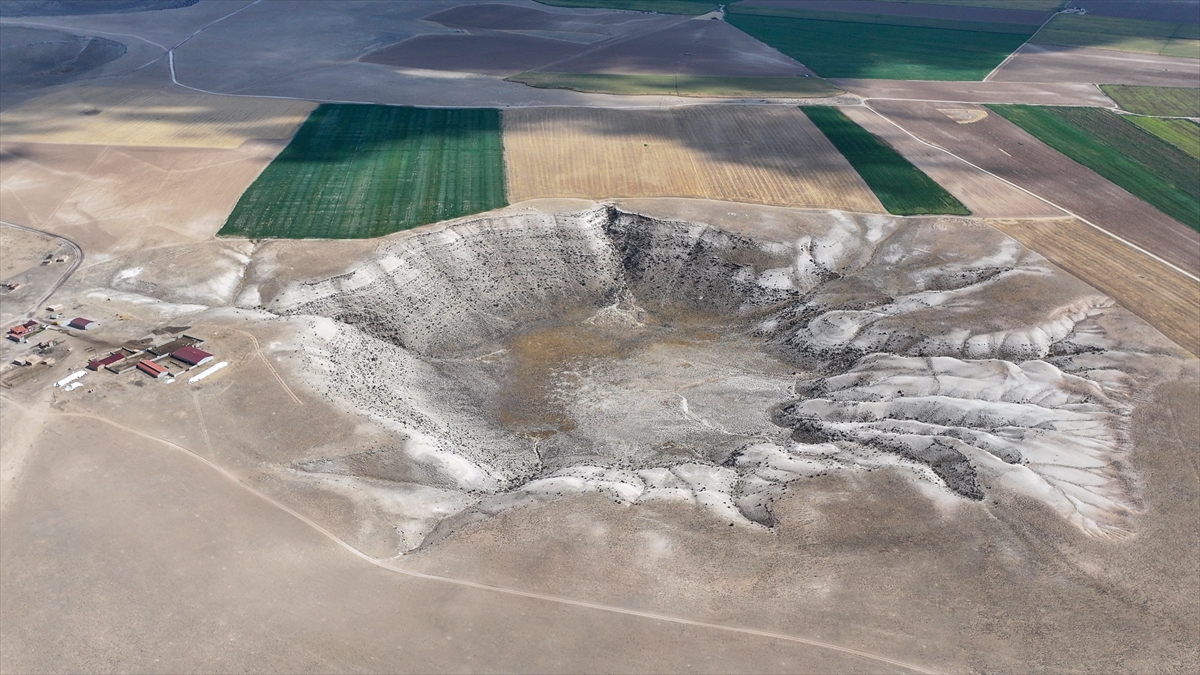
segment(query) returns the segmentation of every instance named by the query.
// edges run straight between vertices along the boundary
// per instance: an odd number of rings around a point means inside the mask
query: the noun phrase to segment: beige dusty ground
[[[916,81],[838,78],[830,81],[853,94],[869,98],[949,101],[979,103],[1018,103],[1048,105],[1084,105],[1102,107],[1109,107],[1113,104],[1098,88],[1090,84],[1056,81],[1052,80],[1029,83],[1024,82]]]
[[[798,109],[778,107],[696,107],[656,111],[628,111],[570,108],[507,110],[503,116],[509,202],[548,197],[605,198],[674,196],[804,207],[823,207],[866,212],[883,212],[878,200],[845,159]]]
[[[7,279],[40,263],[46,255],[57,247],[58,241],[46,236],[21,230],[0,224],[0,280]]]
[[[241,98],[93,86],[67,89],[53,93],[0,113],[0,134],[8,143],[41,143],[134,146],[217,148],[235,149],[248,140],[288,140],[316,105],[308,102],[271,99]]]
[[[111,254],[208,239],[218,231],[242,192],[285,145],[282,141],[251,142],[234,149],[173,148],[9,143],[0,144],[0,219],[68,236],[82,246],[90,261],[102,260]]]
[[[155,383],[138,374],[91,374],[75,393],[48,389],[56,374],[0,394],[4,417],[0,586],[3,672],[124,670],[235,670],[342,671],[907,672],[885,664],[805,645],[408,577],[362,562],[310,527],[180,451],[186,449],[217,463],[245,485],[283,502],[351,542],[373,536],[358,529],[352,502],[277,479],[275,465],[370,447],[390,436],[380,425],[332,406],[303,384],[288,325],[251,312],[188,314],[189,309],[87,290],[136,266],[146,283],[175,278],[185,287],[199,287],[234,241],[140,254],[86,271],[64,296],[72,309],[102,317],[104,329],[69,339],[77,355],[59,366],[61,374],[92,354],[163,325],[186,326],[231,365],[200,385]],[[1178,554],[1200,545],[1195,519],[1198,485],[1193,471],[1198,377],[1195,362],[1138,400],[1131,435],[1139,505],[1132,538],[1091,539],[1047,510],[995,491],[987,502],[947,506],[926,496],[894,470],[812,479],[785,498],[774,533],[732,527],[684,504],[621,506],[594,496],[511,510],[497,518],[465,527],[440,544],[396,561],[400,568],[605,606],[788,634],[869,652],[941,672],[1154,670],[1185,673],[1197,664],[1192,630],[1200,615],[1194,595],[1178,591],[1200,582],[1195,559]],[[379,244],[349,241],[330,250],[314,242],[269,242],[251,251],[265,261],[246,278],[284,281],[334,273]],[[798,212],[774,207],[664,199],[622,201],[628,207],[776,236],[788,233]],[[511,207],[566,211],[581,203],[559,200]],[[1123,336],[1134,345],[1149,329],[1126,325]]]

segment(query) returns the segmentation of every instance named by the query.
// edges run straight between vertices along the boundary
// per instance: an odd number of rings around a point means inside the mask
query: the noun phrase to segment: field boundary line
[[[992,76],[1004,66],[1034,38],[1045,26],[1062,12],[1061,9],[1053,14],[1030,35],[1018,48],[1014,50],[999,64],[983,78],[982,82],[988,82]]]
[[[765,630],[707,622],[556,596],[415,571],[392,565],[370,556],[351,545],[308,517],[246,483],[231,472],[182,445],[133,428],[92,413],[76,413],[48,411],[47,415],[95,420],[140,437],[166,445],[209,467],[228,480],[263,501],[290,515],[361,560],[380,568],[414,578],[437,582],[530,599],[664,622],[780,640],[822,648],[860,658],[901,668],[924,675],[937,675],[937,671],[871,653],[817,640]]]
[[[870,106],[869,99],[864,99],[863,106],[878,116],[920,143],[940,151],[956,159],[965,164],[1005,183],[1025,193],[1034,197],[1139,252],[1168,267],[1195,282],[1200,283],[1200,277],[1187,271],[1144,248],[1094,223],[1064,207],[1059,205],[1044,197],[1035,193],[935,144],[924,140],[907,130],[899,124]]]

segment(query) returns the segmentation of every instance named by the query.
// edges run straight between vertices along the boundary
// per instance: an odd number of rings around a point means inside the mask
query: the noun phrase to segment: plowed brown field
[[[968,207],[974,215],[981,217],[1027,216],[1042,217],[1063,216],[1063,212],[1030,195],[1015,188],[999,179],[972,168],[948,154],[918,141],[868,108],[860,107],[842,107],[842,111],[853,120],[894,148]],[[977,111],[986,117],[987,111],[981,107],[971,106],[956,110]]]
[[[787,206],[828,208],[883,213],[882,205],[846,160],[798,109],[778,107],[696,107],[667,110],[636,111],[571,108],[510,109],[503,114],[509,202],[551,197],[598,199],[625,197],[686,197]]]
[[[959,124],[937,110],[942,104],[911,101],[873,101],[870,106],[918,137],[947,150],[1015,184],[1027,189],[1194,274],[1200,272],[1200,234],[1159,211],[1130,193],[1046,145],[1014,124],[994,113],[972,124]],[[1127,248],[1126,255],[1134,255],[1133,251]]]
[[[1200,286],[1168,267],[1144,255],[1131,255],[1127,246],[1073,218],[1037,220],[1019,220],[1001,219],[988,221],[994,226],[1036,251],[1062,268],[1111,297],[1127,309],[1136,314],[1194,355],[1200,355]]]

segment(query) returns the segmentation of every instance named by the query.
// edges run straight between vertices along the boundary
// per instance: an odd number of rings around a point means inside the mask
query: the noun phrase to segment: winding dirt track
[[[677,617],[497,586],[419,572],[403,568],[369,556],[338,537],[314,521],[250,486],[234,474],[184,446],[124,425],[101,416],[87,413],[48,412],[47,416],[82,418],[105,424],[141,438],[169,447],[206,466],[237,486],[263,501],[295,518],[356,557],[374,566],[414,578],[547,602],[683,625],[793,642],[830,650],[870,661],[925,675],[934,675],[937,671],[878,655],[822,641],[757,629],[698,621]],[[21,404],[3,396],[5,401],[24,408]]]
[[[84,258],[83,250],[77,243],[63,236],[1,220],[1,224],[21,230],[46,236],[62,241],[72,248],[75,252],[70,265],[63,273],[61,277],[37,300],[27,312],[25,316],[29,318],[36,314],[37,308],[46,304],[49,299],[81,266]]]

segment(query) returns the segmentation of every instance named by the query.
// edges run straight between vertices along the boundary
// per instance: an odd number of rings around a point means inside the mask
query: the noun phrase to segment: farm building
[[[138,369],[156,379],[162,378],[168,374],[167,368],[149,360],[144,359],[138,362],[137,367]]]
[[[185,346],[173,352],[171,357],[176,359],[192,366],[197,366],[205,364],[213,359],[213,355],[209,353],[192,346]]]
[[[34,331],[39,325],[37,321],[33,320],[30,320],[26,322],[13,327],[9,329],[8,334],[10,339],[20,340],[26,337]]]
[[[126,354],[119,351],[114,351],[107,356],[89,361],[86,368],[97,372],[100,368],[108,366],[126,358]]]
[[[203,339],[191,336],[185,334],[164,344],[148,348],[147,351],[156,356],[166,356],[186,347],[194,347],[203,344]]]
[[[89,330],[98,327],[98,322],[81,317],[76,317],[69,322],[68,327],[80,330]]]

